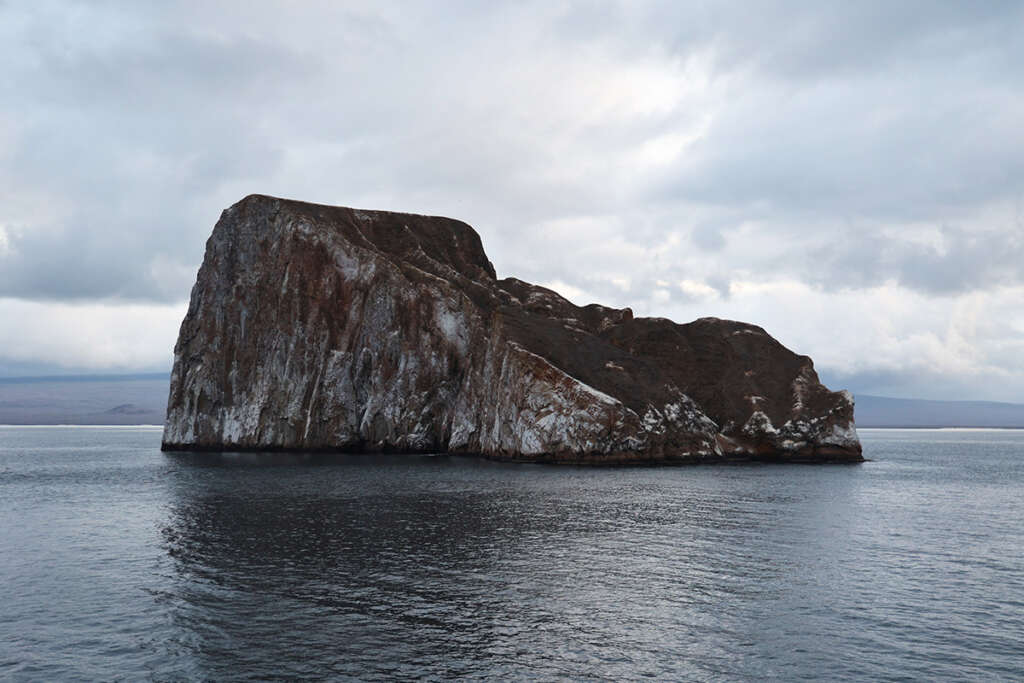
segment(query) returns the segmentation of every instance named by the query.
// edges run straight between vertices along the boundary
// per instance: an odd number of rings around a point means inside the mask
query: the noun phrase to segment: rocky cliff
[[[475,231],[462,222],[444,218],[324,206],[253,195],[225,210],[213,231],[176,347],[163,443],[164,449],[316,449],[470,453],[508,460],[609,464],[747,459],[814,462],[862,460],[848,392],[833,393],[820,384],[810,358],[792,353],[757,326],[708,317],[684,325],[660,318],[634,318],[630,309],[574,305],[554,292],[513,278],[498,279]]]

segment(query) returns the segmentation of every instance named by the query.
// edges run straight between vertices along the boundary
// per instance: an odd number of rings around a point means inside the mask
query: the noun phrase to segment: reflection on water
[[[333,463],[323,456],[300,467],[281,467],[288,458],[248,456],[215,461],[219,470],[211,474],[209,457],[183,459],[201,472],[183,471],[175,478],[169,524],[163,531],[165,546],[181,579],[181,624],[195,633],[212,672],[265,662],[269,643],[283,675],[323,672],[325,662],[334,672],[359,672],[358,659],[375,660],[367,670],[380,670],[381,659],[403,660],[430,654],[433,636],[445,634],[470,649],[492,641],[489,625],[502,623],[508,592],[516,590],[494,571],[503,554],[513,550],[519,527],[511,505],[515,496],[491,497],[470,489],[419,490],[405,462],[343,458]]]
[[[18,529],[0,538],[0,579],[13,588],[10,612],[0,620],[0,675],[30,678],[356,678],[435,677],[746,679],[765,677],[856,679],[1013,676],[1024,650],[1015,637],[1024,627],[1020,482],[1024,436],[866,434],[874,462],[855,467],[768,466],[608,469],[511,465],[454,457],[250,454],[160,454],[150,433],[96,435],[97,444],[81,444],[76,435],[26,435],[0,434],[0,522],[19,521]]]
[[[266,660],[268,642],[284,675],[297,676],[324,670],[348,674],[413,675],[422,669],[466,676],[576,673],[593,669],[605,675],[711,675],[735,672],[735,639],[749,643],[755,636],[744,605],[777,603],[786,594],[785,574],[808,564],[804,539],[769,540],[787,521],[780,518],[798,499],[775,486],[736,497],[735,484],[767,470],[724,468],[717,470],[596,470],[505,465],[460,458],[413,458],[398,456],[307,456],[299,466],[288,455],[172,455],[181,466],[173,479],[170,523],[163,531],[165,546],[181,579],[179,625],[194,634],[205,672],[247,669]],[[832,517],[844,484],[855,479],[836,470],[840,477],[826,504],[805,516],[815,526]]]

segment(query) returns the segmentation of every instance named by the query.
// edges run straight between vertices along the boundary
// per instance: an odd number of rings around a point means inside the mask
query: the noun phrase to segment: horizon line
[[[111,381],[126,381],[152,379],[170,379],[170,370],[161,372],[121,373],[104,373],[82,374],[15,376],[0,376],[0,383],[10,383],[66,382]]]
[[[125,381],[133,381],[165,379],[170,380],[171,370],[157,372],[113,373],[94,373],[50,375],[0,376],[0,384],[20,384],[54,382]],[[943,403],[962,403],[1024,407],[1024,402],[1000,401],[981,399],[950,399],[916,398],[901,396],[889,396],[869,393],[851,392],[856,400],[858,396],[866,398],[900,401]]]

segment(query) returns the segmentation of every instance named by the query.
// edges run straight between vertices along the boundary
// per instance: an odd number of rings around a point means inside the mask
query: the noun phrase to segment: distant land
[[[100,425],[114,425],[163,424],[169,387],[169,373],[105,375],[0,378],[0,424],[27,425],[50,424]]]
[[[1024,428],[1024,404],[977,401],[944,401],[892,398],[857,394],[855,398],[855,419],[858,428],[877,427],[900,427],[923,428],[950,427],[1008,428]]]
[[[53,424],[110,425],[163,424],[169,388],[169,373],[149,373],[129,375],[91,375],[0,378],[0,424],[27,425]],[[921,428],[954,427],[1024,428],[1024,404],[977,401],[940,401],[894,398],[857,394],[855,415],[857,427],[900,427]]]

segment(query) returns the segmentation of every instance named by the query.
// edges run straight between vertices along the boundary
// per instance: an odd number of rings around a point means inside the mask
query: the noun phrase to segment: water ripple
[[[874,462],[857,467],[758,466],[607,470],[506,465],[461,458],[384,456],[163,455],[154,430],[5,430],[0,433],[0,549],[0,676],[15,680],[349,678],[365,680],[478,678],[747,680],[765,678],[854,680],[1019,678],[1024,657],[1024,563],[1020,560],[1024,434],[1000,432],[866,432],[865,445]]]

